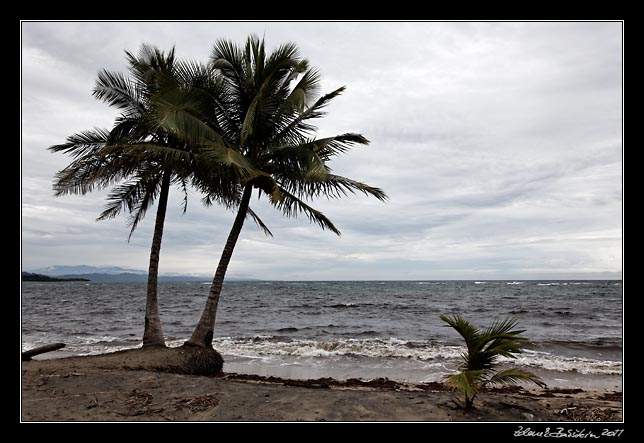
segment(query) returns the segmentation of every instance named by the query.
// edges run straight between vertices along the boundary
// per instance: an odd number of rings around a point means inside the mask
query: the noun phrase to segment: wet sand
[[[488,390],[477,397],[474,410],[466,411],[458,407],[458,393],[447,391],[441,383],[407,384],[381,378],[367,383],[358,380],[340,381],[332,379],[296,380],[225,373],[216,377],[185,375],[155,371],[140,364],[137,353],[122,352],[96,356],[22,362],[22,394],[21,415],[22,421],[522,421],[622,421],[622,395],[618,392],[609,393],[574,389],[508,389]]]

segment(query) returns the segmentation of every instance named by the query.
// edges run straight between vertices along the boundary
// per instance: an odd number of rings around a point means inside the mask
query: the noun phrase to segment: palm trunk
[[[154,346],[165,346],[165,341],[160,319],[157,294],[158,284],[158,269],[160,252],[170,184],[171,172],[168,168],[163,174],[160,194],[150,255],[147,288],[145,319],[145,325],[143,339],[143,347]]]
[[[252,185],[246,185],[243,194],[238,210],[237,214],[227,240],[223,251],[211,285],[208,298],[200,319],[191,337],[185,344],[187,345],[203,347],[211,347],[218,305],[223,285],[225,275],[246,216],[252,191]]]

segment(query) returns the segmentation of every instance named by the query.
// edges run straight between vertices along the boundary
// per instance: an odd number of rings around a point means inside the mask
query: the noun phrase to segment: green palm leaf
[[[281,195],[281,199],[273,203],[282,213],[288,217],[297,217],[298,214],[303,213],[308,217],[309,221],[318,224],[323,229],[328,229],[340,237],[341,233],[329,219],[321,212],[313,208],[298,198],[281,187],[278,188]]]
[[[77,158],[84,155],[92,155],[94,154],[104,147],[108,140],[110,133],[105,129],[97,128],[93,130],[81,132],[68,137],[66,143],[52,146],[47,149],[53,152],[61,152],[69,154],[74,158]]]
[[[145,113],[145,107],[143,103],[140,90],[135,83],[127,79],[122,73],[114,73],[103,69],[98,75],[98,79],[95,85],[93,92],[94,96],[98,99],[105,102],[109,105],[117,108],[129,115],[135,115]]]
[[[460,366],[461,372],[448,377],[448,385],[464,393],[466,407],[470,407],[477,392],[487,384],[516,384],[522,381],[526,381],[534,383],[541,387],[545,386],[544,382],[537,376],[525,370],[513,368],[494,373],[494,368],[500,356],[514,358],[514,354],[521,352],[523,343],[526,339],[520,335],[525,330],[515,329],[518,323],[513,318],[495,322],[487,328],[482,329],[470,323],[457,314],[449,316],[441,315],[441,319],[460,334],[464,338],[467,350],[462,356],[463,362]]]
[[[546,383],[541,378],[530,372],[515,368],[498,372],[487,380],[486,384],[499,384],[503,385],[505,384],[516,385],[523,381],[528,381],[533,383],[540,387],[547,387]]]
[[[301,142],[303,134],[307,134],[314,131],[315,127],[309,124],[308,120],[319,118],[326,114],[321,110],[328,105],[330,101],[340,95],[345,89],[345,87],[341,87],[332,92],[322,96],[312,105],[304,111],[293,116],[283,126],[271,139],[271,143],[277,144],[296,143]]]
[[[468,371],[463,371],[457,374],[449,375],[445,378],[447,386],[464,394],[466,398],[466,403],[471,402],[478,394],[483,385],[484,379],[484,371],[476,370],[466,370]]]
[[[463,319],[459,314],[454,314],[450,317],[444,315],[440,315],[440,319],[458,332],[464,339],[469,353],[475,351],[478,344],[478,339],[480,331],[480,328]]]
[[[262,231],[266,236],[273,237],[273,235],[269,228],[267,226],[255,212],[250,208],[248,208],[248,216],[251,217],[256,224]]]

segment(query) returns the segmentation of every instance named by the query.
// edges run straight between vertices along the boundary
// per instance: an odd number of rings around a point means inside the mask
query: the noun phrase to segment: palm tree
[[[127,79],[123,74],[100,71],[93,96],[122,111],[111,131],[96,129],[69,136],[66,143],[50,147],[50,151],[70,153],[76,160],[57,173],[54,188],[56,195],[83,194],[125,181],[115,186],[108,196],[108,204],[97,220],[113,218],[126,209],[130,214],[130,238],[147,211],[157,199],[158,204],[149,261],[143,346],[166,346],[160,319],[157,292],[159,258],[170,185],[177,184],[184,193],[183,208],[185,213],[187,202],[187,182],[196,159],[181,133],[186,129],[176,121],[185,120],[186,106],[182,103],[191,87],[190,79],[185,76],[185,64],[175,61],[174,48],[166,54],[154,47],[143,44],[138,57],[126,51],[131,77]],[[231,206],[240,199],[238,190],[220,181],[220,187],[213,179],[211,189],[213,199]]]
[[[292,43],[283,44],[269,55],[265,51],[264,41],[255,36],[249,36],[243,48],[230,41],[220,40],[215,44],[210,66],[223,81],[219,94],[209,96],[208,125],[222,137],[222,143],[242,156],[249,167],[244,170],[238,169],[237,182],[242,195],[233,224],[222,252],[202,315],[187,345],[211,349],[218,304],[226,272],[248,211],[250,198],[254,189],[268,198],[270,203],[288,217],[304,213],[312,222],[339,235],[339,231],[325,215],[307,204],[305,200],[320,196],[338,198],[359,191],[383,201],[388,199],[382,190],[351,179],[333,174],[327,163],[332,157],[348,151],[355,144],[368,145],[368,140],[360,134],[350,133],[319,139],[309,137],[317,129],[309,122],[324,115],[323,108],[343,91],[343,87],[318,98],[320,75],[315,69],[310,69],[307,60],[300,57],[297,47]],[[208,194],[208,179],[196,173],[194,185]]]
[[[516,358],[515,354],[522,352],[522,342],[528,339],[520,335],[526,330],[516,330],[517,322],[511,319],[496,322],[484,330],[466,321],[458,313],[450,316],[440,315],[441,320],[454,329],[464,338],[468,350],[462,354],[463,361],[459,367],[460,372],[446,377],[447,385],[463,393],[465,401],[465,408],[468,409],[472,407],[474,399],[484,386],[497,384],[501,385],[508,384],[513,385],[523,381],[529,381],[541,387],[547,386],[539,377],[529,372],[516,368],[509,368],[495,373],[494,368],[500,356],[511,358]]]

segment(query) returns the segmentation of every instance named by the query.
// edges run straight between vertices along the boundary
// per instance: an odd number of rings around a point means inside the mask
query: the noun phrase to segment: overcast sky
[[[291,40],[323,75],[323,92],[346,84],[348,90],[331,104],[327,118],[319,121],[319,137],[357,131],[371,140],[370,146],[357,148],[330,164],[335,172],[385,189],[391,200],[386,204],[364,196],[315,203],[342,231],[341,238],[308,223],[307,218],[285,219],[264,201],[250,203],[270,227],[275,238],[266,238],[250,220],[244,227],[229,269],[229,276],[305,280],[622,278],[622,23],[605,23],[64,23],[26,22],[22,24],[22,261],[24,271],[54,265],[112,265],[146,270],[155,212],[151,211],[129,242],[125,216],[102,222],[95,221],[105,202],[106,191],[85,196],[52,197],[53,174],[68,164],[71,158],[45,150],[76,132],[97,127],[111,128],[117,112],[92,97],[91,90],[100,68],[126,72],[124,50],[136,51],[144,41],[166,50],[175,45],[178,56],[207,61],[214,42],[223,37],[242,43],[249,32],[264,36],[269,49]],[[160,273],[213,274],[234,214],[218,207],[202,208],[198,194],[191,194],[186,215],[180,212],[180,193],[173,189],[168,210],[160,263]]]

